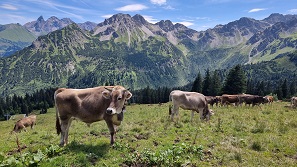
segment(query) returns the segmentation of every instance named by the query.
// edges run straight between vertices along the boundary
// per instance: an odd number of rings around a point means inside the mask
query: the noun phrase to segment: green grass
[[[43,166],[113,166],[142,164],[148,166],[270,166],[297,166],[297,142],[296,138],[297,126],[297,110],[285,107],[289,103],[279,102],[272,105],[266,105],[259,107],[214,107],[215,113],[209,122],[200,122],[199,115],[195,114],[194,121],[190,122],[190,111],[180,109],[180,119],[177,124],[168,120],[168,104],[158,105],[129,105],[116,135],[116,143],[112,148],[109,144],[109,131],[104,121],[93,123],[90,127],[79,121],[73,121],[70,128],[69,143],[66,147],[58,147],[60,137],[56,135],[55,126],[55,109],[49,109],[47,114],[37,116],[37,126],[33,130],[29,129],[25,132],[17,133],[20,147],[25,147],[21,153],[17,152],[16,135],[9,134],[13,127],[15,120],[0,122],[1,135],[0,139],[4,144],[0,144],[0,163],[3,159],[11,165],[24,163],[28,166],[33,164]]]

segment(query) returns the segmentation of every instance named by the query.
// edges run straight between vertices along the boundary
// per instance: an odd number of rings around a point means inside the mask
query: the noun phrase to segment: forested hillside
[[[40,36],[29,46],[8,57],[0,58],[0,89],[3,97],[15,94],[21,96],[44,88],[63,87],[83,88],[101,85],[109,85],[120,84],[135,90],[139,90],[148,87],[154,89],[165,87],[171,88],[180,87],[192,83],[199,72],[204,77],[207,70],[211,71],[220,70],[222,81],[226,75],[226,71],[239,64],[247,64],[244,67],[249,83],[255,84],[264,80],[272,85],[272,89],[285,80],[291,82],[296,70],[295,58],[297,25],[296,15],[287,15],[273,14],[264,20],[257,20],[250,18],[244,18],[200,32],[190,29],[180,24],[174,24],[169,20],[163,20],[155,24],[148,23],[141,15],[131,16],[127,14],[116,14],[97,25],[90,31],[83,29],[69,20],[60,20],[54,17],[49,19],[62,26],[53,32],[48,29],[50,33]],[[33,30],[35,23],[41,28],[47,23],[41,17],[38,22],[27,24]]]

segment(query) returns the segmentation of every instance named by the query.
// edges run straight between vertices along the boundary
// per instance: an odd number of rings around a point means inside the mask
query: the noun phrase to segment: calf
[[[12,132],[20,132],[23,128],[25,132],[26,130],[27,132],[26,127],[31,126],[31,129],[33,129],[33,127],[36,123],[36,115],[30,115],[30,116],[22,118],[23,119],[18,120],[15,124],[14,128]]]

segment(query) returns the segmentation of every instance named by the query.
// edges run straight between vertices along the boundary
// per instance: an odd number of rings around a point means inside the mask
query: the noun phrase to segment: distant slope
[[[22,26],[19,24],[8,24],[6,25],[0,25],[0,57],[5,56],[7,56],[14,53],[15,52],[22,49],[23,48],[30,45],[32,42],[32,41],[36,39],[36,37],[26,29]]]

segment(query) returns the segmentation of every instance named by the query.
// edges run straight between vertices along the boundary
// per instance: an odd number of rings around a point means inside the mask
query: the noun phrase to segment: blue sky
[[[272,13],[289,14],[297,14],[297,0],[0,0],[0,24],[19,23],[23,25],[28,22],[36,20],[39,16],[43,16],[45,20],[52,16],[56,16],[60,19],[65,18],[69,18],[77,23],[82,23],[87,21],[91,21],[97,23],[103,22],[105,18],[108,18],[115,14],[120,13],[129,14],[133,17],[136,13],[144,16],[146,20],[152,23],[155,23],[161,20],[170,20],[174,23],[181,23],[188,27],[199,31],[214,27],[219,24],[226,24],[232,21],[238,20],[242,17],[248,17],[260,20],[266,18]]]

